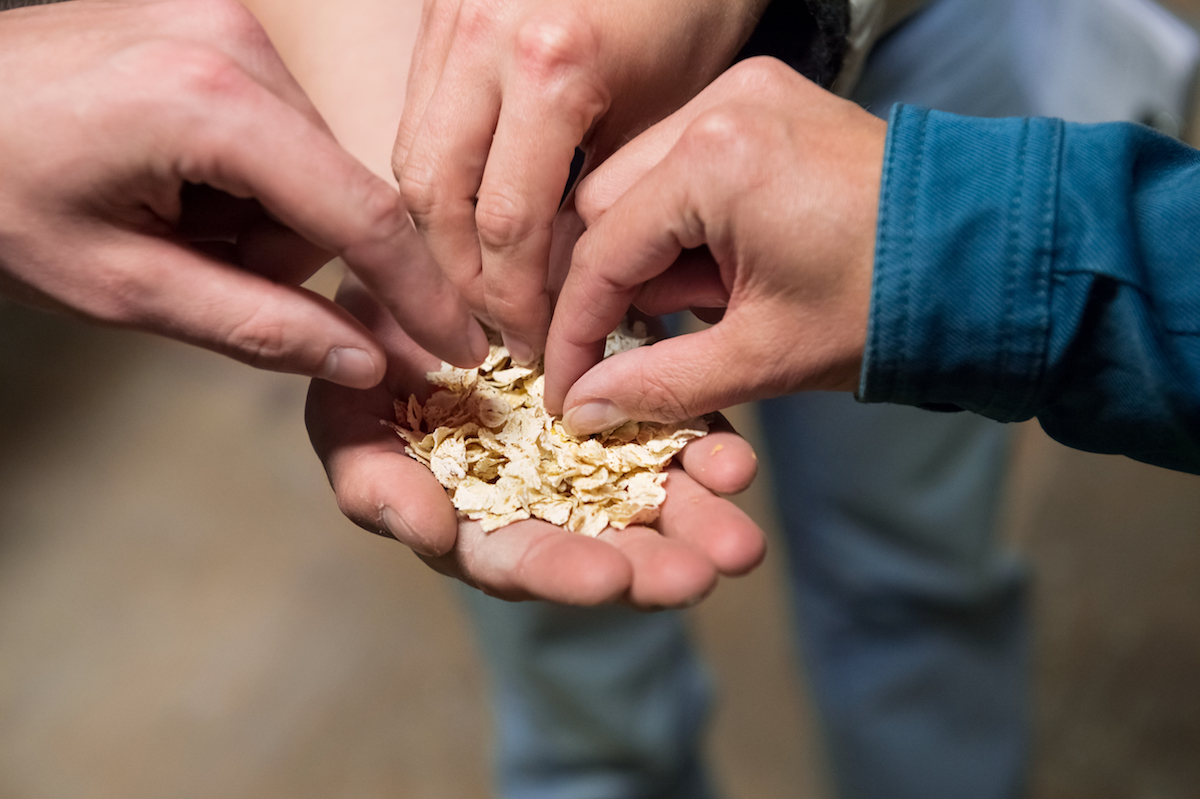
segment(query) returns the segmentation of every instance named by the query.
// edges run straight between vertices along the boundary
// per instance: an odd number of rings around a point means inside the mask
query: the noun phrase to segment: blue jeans
[[[1007,457],[1007,436],[1003,427],[965,414],[939,414],[907,408],[859,405],[849,396],[814,394],[779,398],[760,405],[786,546],[795,623],[838,794],[862,799],[983,799],[1019,796],[1025,782],[1029,743],[1029,647],[1022,568],[997,542],[996,518]],[[711,796],[698,753],[711,691],[704,667],[690,646],[680,613],[641,614],[618,608],[579,610],[538,603],[508,604],[466,592],[494,684],[499,791],[508,799],[592,799],[652,797],[695,799]],[[1055,40],[1044,19],[1031,20],[1046,9],[1083,8],[1093,0],[939,0],[878,44],[854,98],[882,117],[896,100],[977,116],[1048,114],[1075,116],[1061,96],[1047,108],[1045,82],[1063,77],[1030,71],[1029,64],[1056,63],[1065,70],[1080,59],[1039,59],[1029,42]],[[1106,98],[1069,96],[1093,115]],[[1129,115],[1121,107],[1109,119]]]
[[[846,396],[813,394],[765,402],[761,409],[786,539],[796,623],[838,793],[854,797],[1015,797],[1024,779],[1027,747],[1027,646],[1021,571],[996,545],[994,521],[1006,451],[1004,429],[963,415],[941,415],[885,406],[861,406]],[[497,770],[501,794],[509,799],[603,799],[607,797],[711,797],[699,757],[702,728],[712,696],[706,672],[689,644],[681,613],[639,614],[623,608],[573,609],[540,603],[508,604],[466,591],[491,672],[497,721]]]

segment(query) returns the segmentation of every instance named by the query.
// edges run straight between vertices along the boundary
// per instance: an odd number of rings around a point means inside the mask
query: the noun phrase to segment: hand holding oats
[[[665,473],[664,496],[651,487],[659,479],[646,469],[635,468],[635,496],[663,498],[653,528],[642,525],[654,511],[617,507],[623,500],[579,512],[577,527],[597,537],[575,533],[535,516],[538,510],[567,525],[583,505],[574,499],[610,494],[621,478],[579,462],[550,476],[561,485],[578,484],[564,518],[561,500],[541,487],[542,473],[530,474],[531,459],[500,457],[482,441],[502,445],[508,420],[514,421],[513,437],[529,448],[527,422],[554,440],[557,422],[549,421],[528,390],[541,381],[527,369],[512,366],[497,352],[482,369],[487,378],[465,377],[474,370],[450,370],[412,342],[357,283],[348,280],[338,299],[383,342],[390,361],[384,384],[362,392],[315,380],[310,391],[307,419],[314,446],[323,461],[344,513],[365,529],[398,538],[435,569],[506,600],[536,598],[585,605],[618,601],[649,609],[693,603],[712,590],[719,576],[741,574],[755,567],[765,553],[762,532],[741,511],[718,494],[741,491],[753,478],[756,462],[744,439],[720,429],[685,447]],[[505,484],[533,490],[507,510],[486,500],[458,517],[430,465],[467,497],[500,483],[502,470],[511,477]],[[458,441],[427,464],[406,454],[406,441],[381,421],[396,419],[396,407],[411,438],[419,451],[438,452],[424,440]],[[488,532],[470,514],[482,519],[498,509],[486,524],[507,523]],[[431,386],[425,376],[440,373],[442,386]],[[614,520],[626,527],[595,529]],[[523,394],[515,408],[508,395]],[[583,449],[604,448],[598,442]]]
[[[541,369],[514,364],[506,347],[496,341],[486,362],[476,369],[456,369],[446,364],[426,377],[437,388],[424,405],[412,394],[406,402],[396,400],[396,431],[407,443],[406,452],[428,466],[449,493],[456,508],[468,518],[480,522],[485,533],[532,516],[594,538],[610,525],[616,529],[655,521],[666,497],[664,468],[687,443],[708,433],[708,425],[702,418],[667,424],[629,422],[584,440],[572,436],[544,408],[544,379]],[[617,330],[608,337],[608,354],[632,349],[649,341],[640,322],[634,330]]]

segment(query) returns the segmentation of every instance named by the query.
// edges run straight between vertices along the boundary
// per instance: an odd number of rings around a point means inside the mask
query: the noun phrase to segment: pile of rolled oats
[[[423,405],[414,395],[406,402],[396,401],[396,424],[388,422],[405,441],[407,454],[427,465],[447,491],[460,514],[479,522],[487,532],[531,516],[594,537],[609,526],[619,529],[656,520],[665,495],[666,465],[687,442],[705,434],[709,428],[701,418],[673,424],[631,422],[584,440],[570,435],[543,407],[544,379],[540,370],[513,365],[506,348],[494,343],[484,364],[475,369],[457,369],[443,362],[441,370],[426,374],[431,385],[438,387]],[[621,330],[609,336],[606,356],[647,342],[641,323],[633,331]]]

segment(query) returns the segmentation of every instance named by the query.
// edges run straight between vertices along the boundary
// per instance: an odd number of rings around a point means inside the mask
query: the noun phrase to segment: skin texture
[[[391,161],[406,204],[439,265],[467,297],[476,312],[501,331],[515,361],[532,363],[544,348],[556,283],[551,265],[555,219],[577,145],[586,152],[585,173],[631,137],[681,105],[728,66],[765,8],[767,0],[426,0],[408,80],[408,93]]]
[[[322,377],[358,387],[374,386],[384,374],[384,353],[366,329],[340,308],[298,285],[338,253],[418,340],[450,361],[472,366],[486,354],[486,341],[462,299],[429,259],[411,257],[421,246],[394,188],[373,174],[338,145],[252,15],[233,0],[95,0],[18,9],[0,14],[0,142],[0,291],[14,299],[104,323],[161,334],[206,347],[260,367]]]
[[[476,522],[458,522],[443,488],[427,468],[405,454],[402,440],[379,420],[393,418],[392,398],[428,394],[423,373],[438,366],[438,360],[418,348],[354,280],[345,282],[337,298],[383,342],[390,362],[384,382],[371,390],[353,390],[318,380],[311,385],[306,416],[315,450],[324,463],[342,511],[362,528],[401,540],[434,569],[495,596],[513,600],[539,598],[571,604],[588,605],[619,601],[645,609],[688,605],[700,600],[716,586],[719,576],[746,573],[760,562],[766,548],[761,530],[721,494],[742,491],[754,477],[757,462],[747,442],[726,428],[687,446],[667,482],[668,497],[655,528],[631,527],[621,532],[610,529],[594,540],[538,520],[523,521],[484,535]]]
[[[851,390],[857,387],[868,318],[878,200],[886,124],[855,105],[825,92],[774,58],[756,58],[737,64],[681,110],[635,139],[591,175],[577,191],[577,207],[589,228],[575,247],[571,267],[558,301],[546,355],[546,402],[551,413],[564,412],[564,423],[577,434],[593,433],[630,419],[666,421],[681,419],[747,401],[806,389]],[[672,339],[598,363],[605,336],[632,305],[654,314],[693,308],[717,324],[706,330]]]
[[[765,555],[765,539],[757,526],[722,495],[743,490],[753,478],[758,464],[748,443],[726,430],[692,443],[680,455],[667,483],[668,499],[655,526],[605,532],[599,539],[588,539],[534,519],[484,535],[476,523],[459,523],[445,492],[426,467],[404,454],[402,440],[379,422],[393,417],[392,398],[426,393],[425,372],[438,366],[438,359],[416,346],[353,276],[341,287],[337,300],[382,343],[389,362],[384,383],[368,390],[352,390],[317,379],[310,388],[306,419],[315,450],[322,459],[343,513],[365,529],[399,539],[433,568],[488,593],[512,600],[540,598],[581,605],[620,601],[644,609],[689,605],[711,592],[721,576],[746,573]],[[384,173],[403,104],[407,56],[397,44],[414,40],[420,4],[385,0],[251,0],[247,4],[261,20],[337,136],[361,160]],[[556,219],[561,262],[565,265],[583,223],[568,209]]]

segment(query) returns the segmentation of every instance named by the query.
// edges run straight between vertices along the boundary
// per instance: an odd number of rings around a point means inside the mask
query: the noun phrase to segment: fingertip
[[[588,569],[578,577],[562,601],[567,604],[590,606],[613,603],[625,595],[634,579],[634,572],[629,562],[617,553],[613,552],[604,556],[594,564],[596,568]]]
[[[470,369],[481,365],[489,355],[490,347],[487,334],[481,324],[467,309],[465,303],[453,313],[460,318],[433,325],[429,324],[433,314],[417,323],[411,311],[407,322],[397,317],[402,329],[426,351],[458,368]],[[458,330],[457,335],[447,335],[446,330]]]
[[[706,549],[720,573],[727,576],[740,576],[748,573],[761,564],[767,553],[767,541],[761,529],[743,513],[741,519],[731,519],[716,533],[710,536]]]
[[[360,526],[373,531],[384,531],[419,554],[432,557],[445,554],[453,548],[458,534],[457,514],[443,489],[427,468],[400,452],[380,452],[375,450],[341,452],[329,462],[331,479],[342,512]]]
[[[472,357],[475,361],[474,366],[481,364],[487,359],[490,351],[490,344],[486,332],[477,320],[471,318],[468,328],[467,338]]]
[[[386,368],[386,359],[380,351],[371,352],[354,346],[335,346],[328,353],[317,377],[349,388],[366,389],[376,386],[383,378]]]
[[[766,553],[766,538],[760,527],[743,511],[731,502],[713,495],[684,470],[676,466],[671,468],[667,486],[667,499],[663,505],[658,525],[664,536],[686,543],[705,555],[716,567],[720,574],[730,576],[745,574],[761,563]]]
[[[469,369],[477,367],[487,359],[490,351],[490,344],[486,332],[478,321],[468,314],[468,320],[462,336],[456,341],[453,351],[448,351],[443,347],[436,348],[429,347],[430,351],[442,358],[455,367]]]
[[[719,577],[718,569],[712,561],[693,547],[678,541],[665,538],[653,529],[642,527],[631,527],[624,530],[608,530],[600,537],[613,543],[628,557],[633,567],[633,577],[626,599],[633,606],[644,609],[661,609],[687,607],[695,604],[714,590]]]
[[[630,421],[630,415],[608,400],[596,399],[587,401],[564,410],[563,424],[567,432],[578,437],[582,437],[612,429]]]
[[[748,441],[735,433],[716,431],[692,442],[679,454],[680,464],[699,483],[717,494],[736,494],[745,490],[756,478],[759,459]]]
[[[531,366],[537,361],[537,355],[533,347],[522,338],[509,332],[502,332],[502,340],[510,355],[513,362],[520,366],[527,367]]]
[[[634,570],[628,559],[620,552],[605,542],[572,533],[560,532],[549,537],[527,554],[520,565],[520,583],[529,592],[544,599],[570,605],[591,606],[615,602],[626,594],[634,578]]]

